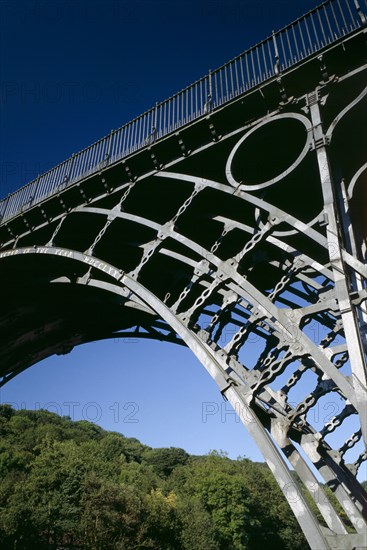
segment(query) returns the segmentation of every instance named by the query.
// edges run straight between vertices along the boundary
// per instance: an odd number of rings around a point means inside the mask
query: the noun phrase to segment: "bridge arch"
[[[96,287],[119,297],[131,298],[132,295],[138,299],[137,303],[155,313],[161,320],[165,321],[191,350],[218,386],[222,394],[230,403],[253,438],[268,464],[299,523],[305,533],[309,533],[312,526],[312,537],[308,534],[308,541],[317,548],[328,549],[327,543],[316,519],[307,501],[303,495],[296,487],[289,468],[277,447],[260,421],[257,415],[241,392],[234,375],[230,376],[228,372],[228,366],[223,358],[223,354],[219,354],[191,330],[158,298],[151,292],[128,274],[98,258],[73,250],[46,246],[40,247],[22,248],[0,253],[0,258],[12,259],[21,256],[46,256],[61,258],[67,262],[76,262],[86,266],[90,266],[112,279],[114,283],[82,277],[77,282],[82,285]],[[324,497],[319,506],[329,519],[329,526],[341,534],[345,534],[345,530],[338,517],[334,512],[325,494],[320,487]],[[290,445],[290,441],[284,433],[279,433],[278,443]],[[68,278],[60,277],[59,282],[67,282]]]

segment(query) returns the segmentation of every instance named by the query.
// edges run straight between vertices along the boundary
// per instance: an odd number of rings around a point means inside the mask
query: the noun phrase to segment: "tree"
[[[187,467],[179,472],[181,476],[180,485],[177,489],[181,493],[191,496],[199,500],[204,509],[209,515],[214,528],[215,536],[220,548],[231,550],[246,550],[248,541],[247,525],[250,521],[249,512],[250,496],[245,486],[243,478],[236,470],[229,459],[219,455],[212,454],[202,459],[194,461]]]
[[[152,466],[155,472],[160,476],[164,478],[167,478],[177,466],[186,464],[188,460],[189,456],[187,452],[180,448],[170,447],[172,448],[166,448],[148,449],[144,452],[143,457],[144,462]]]

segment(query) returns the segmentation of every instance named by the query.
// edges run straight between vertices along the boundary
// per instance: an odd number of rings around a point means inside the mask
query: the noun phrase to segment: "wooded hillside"
[[[266,465],[245,459],[231,460],[223,453],[213,452],[206,456],[191,456],[180,448],[153,449],[132,438],[127,438],[118,433],[108,432],[87,421],[75,421],[46,411],[16,411],[6,405],[0,405],[0,549],[5,550],[41,550],[45,549],[82,550],[136,549],[189,550],[306,549],[307,544],[283,496]]]

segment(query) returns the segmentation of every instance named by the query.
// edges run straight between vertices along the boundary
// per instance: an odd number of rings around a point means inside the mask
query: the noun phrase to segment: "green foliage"
[[[188,460],[189,456],[183,449],[171,447],[172,448],[166,448],[148,449],[143,453],[143,461],[152,466],[155,472],[160,476],[164,478],[167,478],[177,466],[186,464]]]
[[[180,448],[155,449],[142,445],[138,440],[107,431],[86,421],[75,422],[46,411],[15,411],[9,406],[1,405],[0,413],[0,549],[5,550],[45,550],[60,548],[65,550],[253,550],[264,547],[274,550],[299,550],[308,547],[285,500],[266,465],[254,463],[246,459],[230,460],[225,453],[214,451],[203,457],[193,457]]]

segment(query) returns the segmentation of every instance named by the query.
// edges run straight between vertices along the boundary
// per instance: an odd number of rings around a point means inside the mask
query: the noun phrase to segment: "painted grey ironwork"
[[[105,166],[113,163],[164,137],[224,104],[329,46],[365,24],[367,13],[366,4],[359,4],[357,0],[328,0],[292,23],[230,61],[166,100],[156,104],[153,108],[81,151],[13,193],[0,202],[0,219],[4,221],[38,203],[44,198],[98,171]]]
[[[27,186],[12,196],[11,217],[5,213],[9,197],[1,203],[5,216],[0,228],[0,304],[0,333],[7,345],[0,347],[0,387],[34,363],[54,353],[65,353],[78,344],[102,338],[155,338],[189,347],[217,384],[224,399],[230,402],[263,454],[313,550],[349,550],[367,548],[367,493],[359,481],[367,460],[367,335],[367,229],[363,206],[366,200],[367,162],[363,137],[367,92],[367,63],[342,41],[335,56],[345,56],[338,74],[328,75],[327,49],[343,36],[366,48],[363,11],[367,4],[337,0],[323,4],[289,26],[168,101],[70,159],[38,179],[37,187]],[[237,105],[230,102],[238,92],[244,105],[260,78],[270,79],[271,93],[258,96],[262,112],[226,129],[222,114],[223,135],[216,133],[215,109],[223,102],[226,112]],[[188,134],[173,135],[177,151],[162,167],[153,154],[157,139],[209,112],[211,127],[201,144],[191,144]],[[306,80],[298,97],[287,96],[288,80],[271,82],[271,77],[322,48],[326,56],[313,66],[313,85]],[[153,165],[134,178],[123,161],[114,173],[116,159],[147,145]],[[98,164],[96,177],[78,188],[78,202],[69,203],[70,184],[86,173],[94,173]],[[48,210],[46,202],[32,211],[30,207],[57,188],[57,196]],[[246,159],[246,149],[254,138],[259,163],[254,177],[255,154]],[[281,171],[268,176],[275,150],[279,152]],[[276,149],[282,132],[288,139],[282,150]],[[95,307],[98,327],[88,321]],[[310,76],[301,62],[295,71]],[[299,139],[295,158],[288,152]],[[95,194],[85,196],[94,180]],[[114,186],[103,185],[114,174]],[[304,493],[314,501],[318,517]],[[84,229],[81,241],[75,227]],[[100,302],[109,304],[106,316]],[[160,200],[145,199],[149,192]],[[346,144],[345,131],[353,127]],[[14,217],[23,207],[23,216]]]

